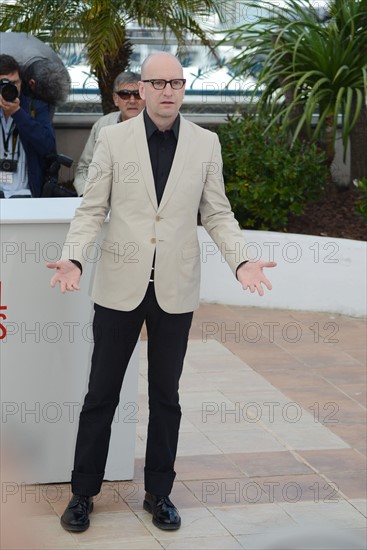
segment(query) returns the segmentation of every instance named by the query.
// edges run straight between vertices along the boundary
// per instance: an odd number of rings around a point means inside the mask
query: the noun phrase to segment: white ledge
[[[273,285],[271,293],[266,289],[263,297],[243,291],[239,283],[234,277],[228,266],[205,230],[201,227],[199,233],[202,255],[202,271],[201,298],[203,302],[245,306],[312,311],[321,311],[358,316],[366,316],[366,273],[367,243],[362,241],[305,235],[247,230],[243,232],[247,242],[247,252],[252,259],[258,258],[267,261],[277,261],[277,267],[263,270]]]
[[[22,223],[26,224],[59,223],[66,223],[71,221],[74,215],[76,209],[80,204],[82,199],[79,197],[68,197],[66,198],[18,199],[4,199],[0,200],[0,218],[2,224],[17,224]]]

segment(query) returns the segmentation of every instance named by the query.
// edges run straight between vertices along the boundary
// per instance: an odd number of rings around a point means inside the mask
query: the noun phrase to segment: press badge
[[[0,184],[5,184],[9,185],[13,184],[13,173],[11,172],[4,171],[0,171]]]

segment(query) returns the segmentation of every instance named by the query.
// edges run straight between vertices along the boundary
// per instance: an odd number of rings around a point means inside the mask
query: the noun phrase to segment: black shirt
[[[178,114],[171,129],[163,132],[158,130],[158,128],[144,109],[144,120],[150,157],[158,204],[160,203],[169,175],[172,165],[176,149],[179,132],[180,118]]]

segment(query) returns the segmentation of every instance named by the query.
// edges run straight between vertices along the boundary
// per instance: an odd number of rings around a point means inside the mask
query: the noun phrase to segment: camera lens
[[[16,86],[11,83],[7,83],[2,85],[1,90],[1,94],[4,100],[6,101],[13,102],[18,96],[18,90]]]

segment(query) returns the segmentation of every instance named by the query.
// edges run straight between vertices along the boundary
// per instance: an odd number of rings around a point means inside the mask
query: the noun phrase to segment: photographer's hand
[[[13,115],[14,113],[20,109],[20,102],[19,98],[17,98],[13,101],[11,102],[7,101],[6,102],[0,94],[0,107],[3,111],[4,114],[6,118]]]

